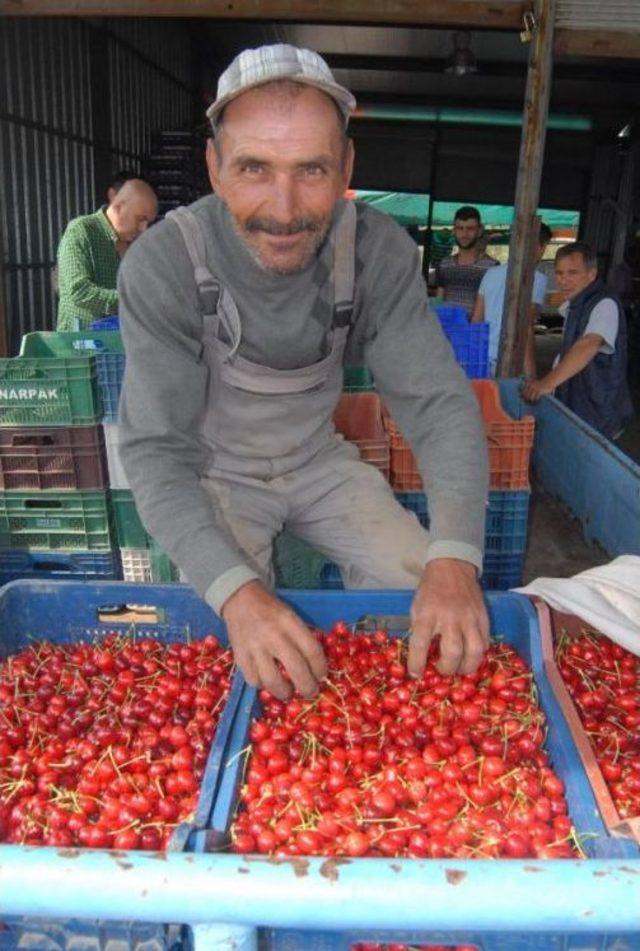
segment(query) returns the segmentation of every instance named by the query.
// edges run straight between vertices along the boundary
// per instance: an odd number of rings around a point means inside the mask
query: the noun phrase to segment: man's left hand
[[[539,380],[531,380],[526,383],[522,390],[522,396],[527,402],[534,403],[538,402],[542,396],[553,394],[555,388],[553,384],[549,382],[546,377]]]
[[[476,670],[489,644],[489,621],[475,566],[462,560],[441,558],[433,560],[426,565],[411,608],[412,632],[409,645],[408,662],[408,674],[417,678],[422,676],[431,642],[436,635],[440,635],[440,657],[437,667],[442,674],[470,674]]]

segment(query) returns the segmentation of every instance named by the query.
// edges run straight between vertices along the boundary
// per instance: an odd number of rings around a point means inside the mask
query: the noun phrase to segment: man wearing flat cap
[[[415,588],[408,664],[410,673],[420,677],[431,640],[440,635],[440,669],[445,673],[474,671],[488,643],[488,621],[477,578],[481,570],[487,478],[485,435],[473,393],[428,307],[415,244],[394,221],[365,205],[342,199],[351,179],[355,150],[345,131],[356,102],[315,52],[280,44],[242,52],[220,77],[216,101],[208,109],[213,135],[206,149],[213,194],[174,212],[135,244],[120,270],[119,290],[127,363],[121,405],[121,456],[145,525],[204,599],[225,619],[235,656],[249,683],[264,686],[283,699],[294,688],[312,697],[326,672],[322,649],[301,619],[272,593],[272,545],[284,527],[339,564],[347,588]],[[343,365],[365,362],[373,374],[378,392],[412,446],[428,490],[430,532],[399,505],[380,472],[359,460],[357,448],[336,435],[332,418],[341,392]],[[293,684],[279,672],[282,664]]]

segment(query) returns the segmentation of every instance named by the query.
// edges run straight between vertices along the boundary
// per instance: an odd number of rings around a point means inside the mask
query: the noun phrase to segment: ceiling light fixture
[[[470,48],[470,34],[465,31],[458,31],[453,34],[453,50],[447,58],[444,72],[457,76],[463,76],[469,74],[473,74],[478,72],[476,57]]]

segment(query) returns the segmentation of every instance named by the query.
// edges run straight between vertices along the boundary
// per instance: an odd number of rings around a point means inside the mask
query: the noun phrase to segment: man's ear
[[[353,140],[348,139],[345,151],[344,162],[344,186],[345,190],[349,187],[352,179],[355,155],[355,150]]]
[[[219,180],[219,168],[220,164],[213,138],[208,138],[205,155],[209,179],[211,186],[214,192],[218,192]]]

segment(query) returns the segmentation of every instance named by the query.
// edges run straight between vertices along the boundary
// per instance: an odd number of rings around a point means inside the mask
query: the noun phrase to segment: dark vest
[[[580,417],[608,438],[612,438],[619,433],[633,412],[626,376],[627,368],[627,332],[625,315],[620,303],[601,280],[596,280],[571,300],[566,318],[560,354],[560,360],[576,342],[584,335],[590,315],[597,304],[604,299],[610,299],[617,305],[619,320],[614,354],[606,354],[598,352],[585,368],[557,388],[555,396]]]

